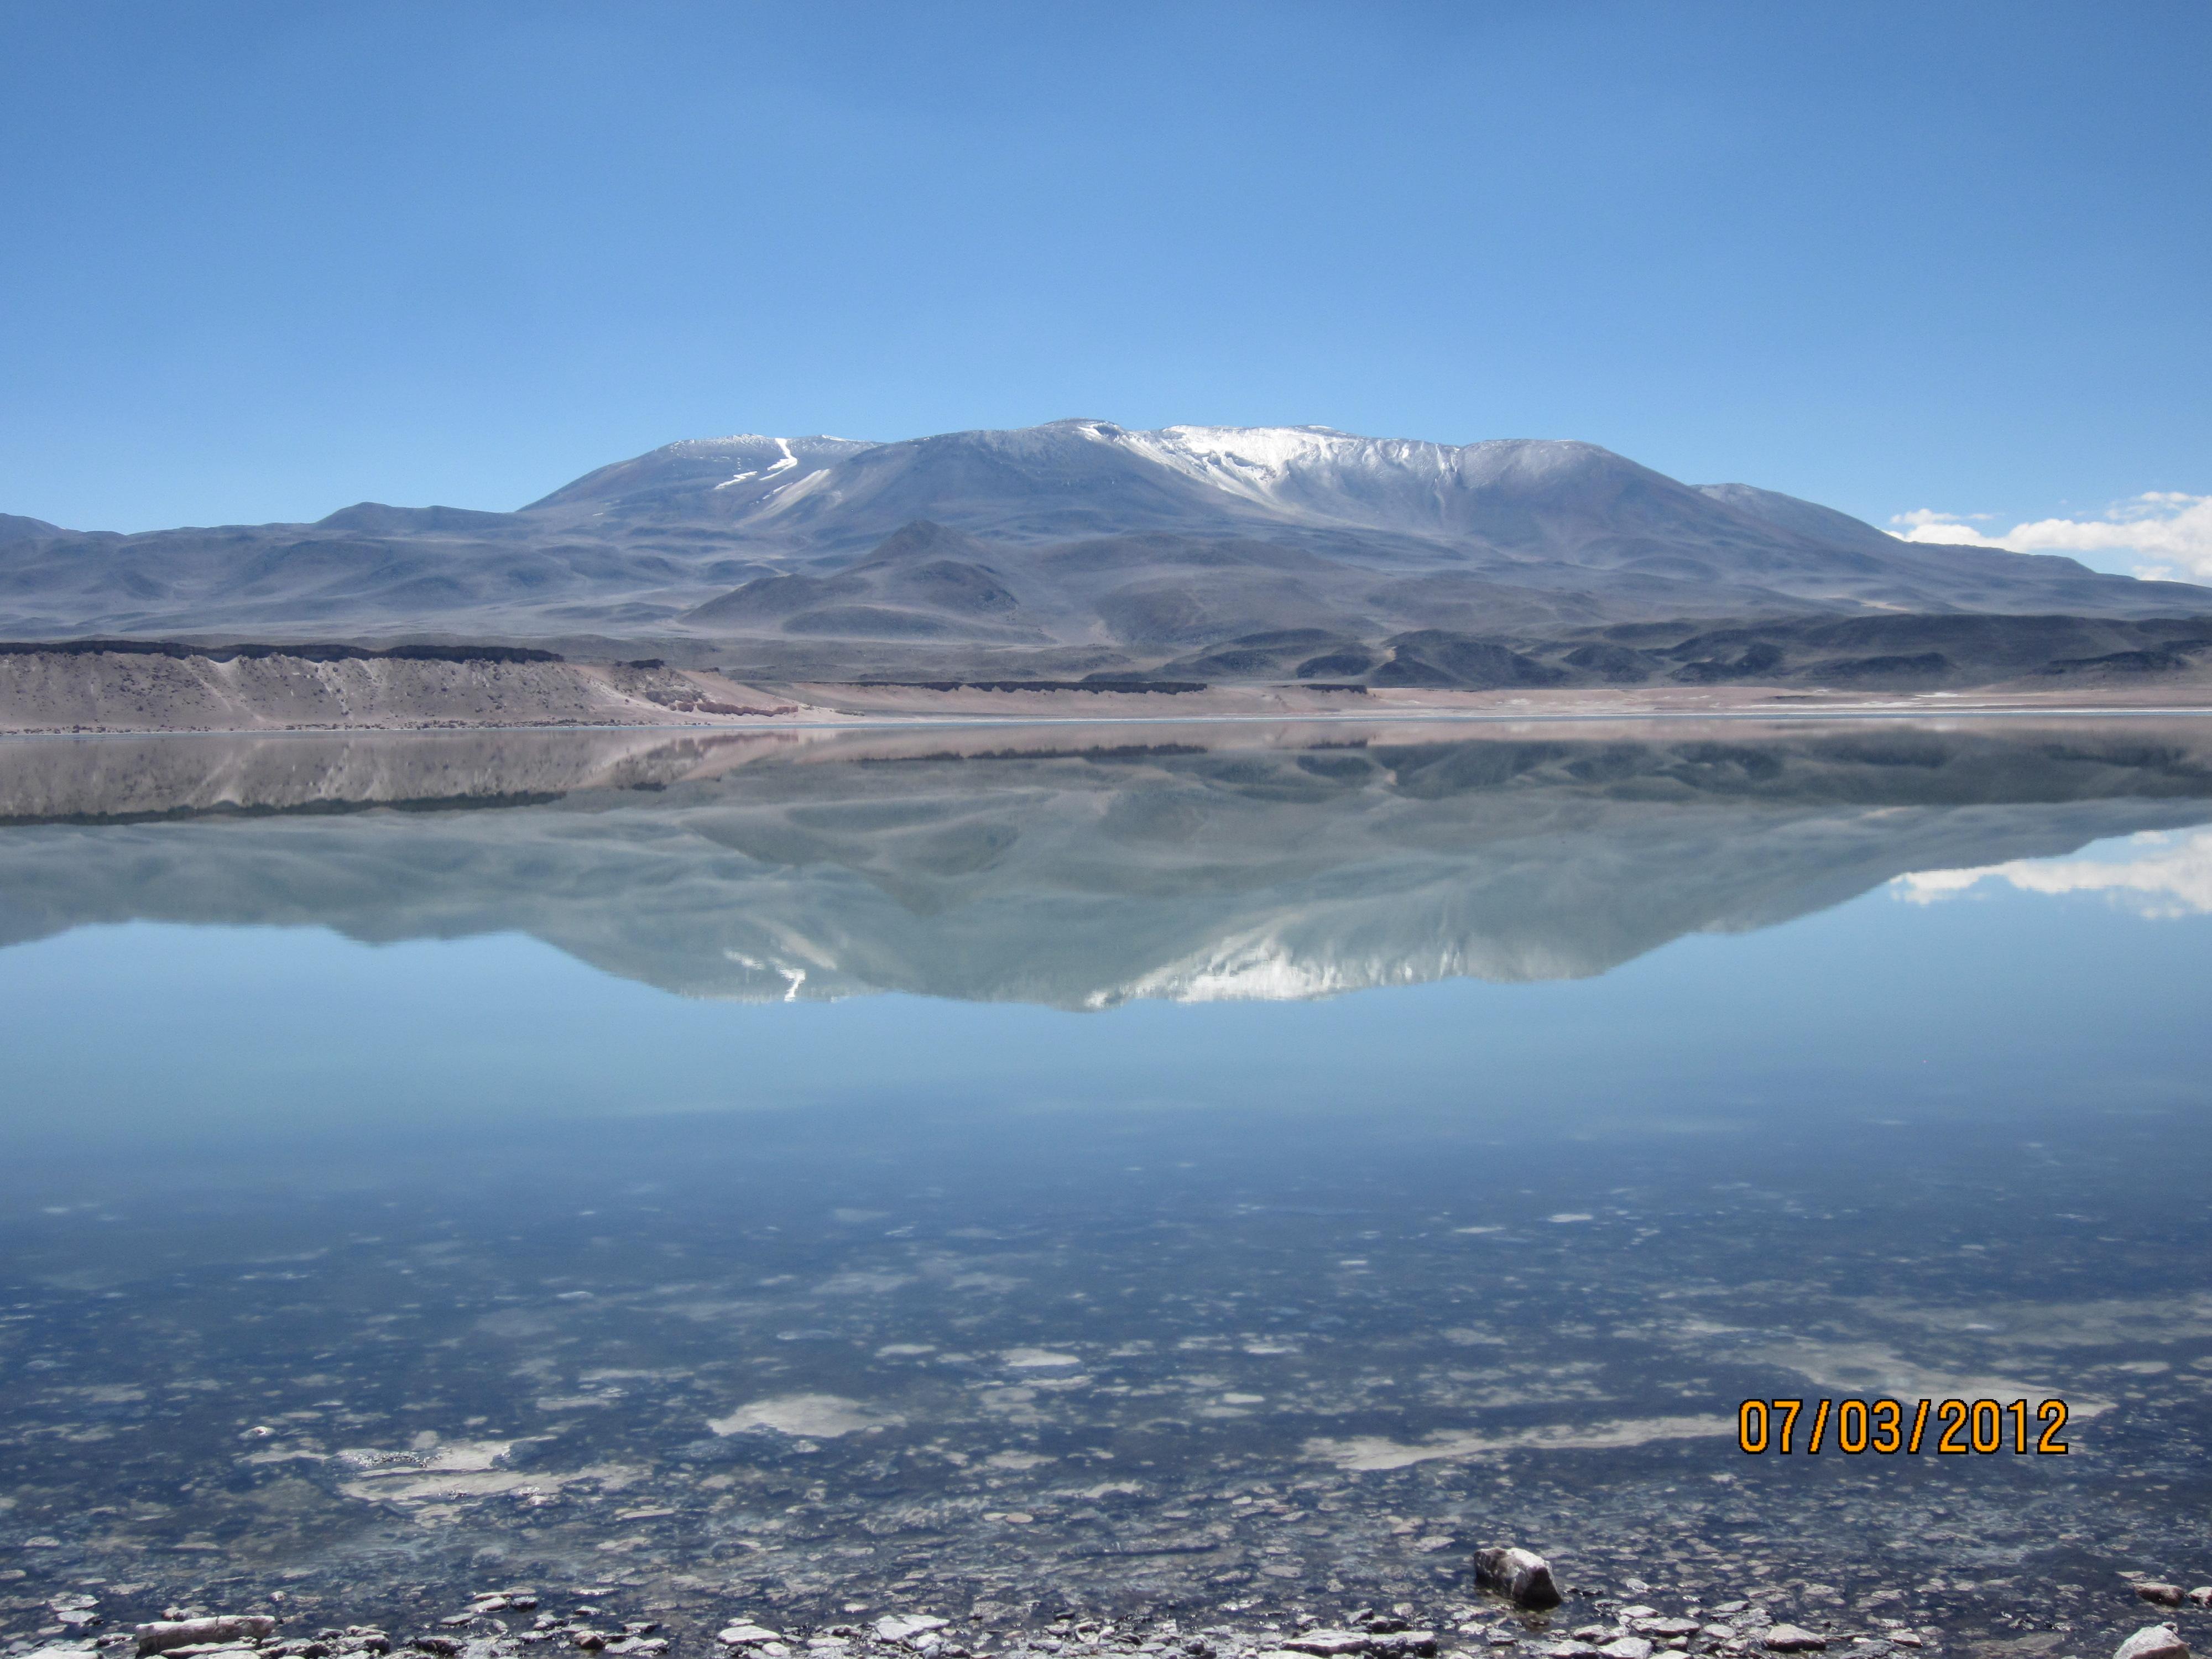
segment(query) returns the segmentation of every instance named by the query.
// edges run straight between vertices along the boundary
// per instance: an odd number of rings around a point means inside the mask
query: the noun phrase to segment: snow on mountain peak
[[[1297,486],[1338,474],[1412,465],[1412,471],[1434,477],[1449,451],[1435,444],[1367,439],[1322,426],[1242,428],[1178,424],[1152,431],[1118,430],[1114,436],[1122,446],[1147,460],[1229,494],[1273,508],[1291,505],[1287,496],[1309,493]]]
[[[1463,511],[1469,492],[1510,479],[1535,483],[1594,469],[1602,471],[1630,465],[1596,446],[1568,441],[1496,440],[1459,446],[1404,438],[1370,438],[1321,425],[1246,428],[1181,424],[1144,432],[1098,422],[1076,422],[1085,434],[1179,475],[1269,511],[1363,525],[1389,524],[1408,528],[1433,525]]]
[[[1429,489],[1479,483],[1507,472],[1538,475],[1580,465],[1607,454],[1594,445],[1565,441],[1492,440],[1460,447],[1415,439],[1370,438],[1320,425],[1248,428],[1177,425],[1146,432],[1108,428],[1114,439],[1147,459],[1224,490],[1271,506],[1288,505],[1286,491],[1308,497],[1314,488],[1395,486]]]
[[[1368,437],[1323,425],[1243,427],[1182,424],[1141,431],[1097,418],[1074,418],[1029,428],[962,433],[890,446],[823,437],[791,438],[749,434],[678,442],[660,453],[704,461],[729,460],[742,483],[793,468],[795,458],[820,465],[853,458],[872,449],[967,443],[1018,454],[1072,437],[1106,447],[1261,507],[1326,514],[1331,499],[1461,489],[1510,477],[1540,477],[1612,457],[1595,446],[1567,441],[1495,440],[1460,446],[1413,439]]]

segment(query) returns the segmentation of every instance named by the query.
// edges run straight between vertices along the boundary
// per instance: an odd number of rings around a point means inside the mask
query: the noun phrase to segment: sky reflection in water
[[[52,1537],[39,1570],[147,1583],[290,1571],[303,1587],[472,1581],[483,1562],[701,1583],[775,1607],[879,1597],[917,1562],[970,1598],[1431,1595],[1464,1569],[1459,1544],[1523,1537],[1600,1578],[1666,1554],[1680,1595],[1768,1572],[1863,1607],[1904,1581],[1936,1627],[1989,1630],[2027,1595],[2098,1628],[2118,1567],[2184,1571],[2207,1490],[2203,1405],[2212,1376],[2203,988],[2212,949],[2212,744],[2191,725],[1997,731],[1501,735],[1218,733],[1138,754],[838,751],[751,757],[535,750],[461,764],[325,750],[203,750],[162,801],[102,802],[62,757],[2,757],[0,1001],[9,1024],[4,1423],[15,1499],[0,1533]],[[1734,1406],[1747,1395],[2063,1395],[2075,1407],[2068,1458],[1745,1459],[1732,1445]],[[508,787],[557,764],[563,788]]]

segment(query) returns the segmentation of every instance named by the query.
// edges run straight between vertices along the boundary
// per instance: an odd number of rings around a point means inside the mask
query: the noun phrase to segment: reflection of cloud
[[[1990,521],[1996,515],[1990,514],[1955,514],[1923,508],[1893,515],[1891,523],[1911,527],[1898,532],[1905,540],[1937,541],[1953,544],[1984,541],[1980,532],[1969,527],[1972,523]]]
[[[2137,574],[2180,580],[2212,578],[2212,496],[2154,490],[2115,505],[2100,518],[2087,520],[2050,519],[2016,525],[2012,530],[1993,536],[1973,528],[1968,519],[1988,520],[1991,514],[1963,515],[1920,509],[1893,516],[1895,533],[1908,541],[2001,548],[2021,552],[2124,551],[2139,556]]]
[[[1723,1435],[1735,1428],[1727,1417],[1699,1415],[1630,1419],[1583,1425],[1549,1425],[1492,1432],[1437,1431],[1419,1443],[1407,1443],[1373,1435],[1340,1439],[1315,1438],[1305,1443],[1307,1455],[1328,1461],[1350,1472],[1394,1470],[1426,1461],[1469,1459],[1496,1452],[1534,1449],[1611,1449],[1644,1445],[1658,1441]]]
[[[1983,1372],[1951,1370],[1905,1358],[1880,1341],[1844,1342],[1794,1336],[1784,1344],[1749,1352],[1747,1357],[1795,1370],[1826,1391],[1867,1398],[2043,1400],[2063,1391],[2053,1388]],[[2111,1409],[2111,1401],[2084,1395],[2075,1388],[2063,1390],[2073,1417],[2094,1417]]]
[[[902,1421],[896,1416],[879,1414],[860,1402],[838,1396],[819,1394],[798,1394],[758,1401],[741,1407],[728,1417],[708,1419],[708,1425],[716,1436],[725,1437],[764,1428],[793,1437],[831,1438]]]
[[[2146,918],[2166,918],[2212,912],[2212,829],[2179,834],[2160,832],[2140,834],[2118,844],[2120,857],[2050,860],[2019,860],[1984,867],[1911,873],[1894,878],[1892,889],[1906,900],[1923,904],[1960,895],[1986,881],[2002,882],[2023,891],[2053,895],[2097,891]]]

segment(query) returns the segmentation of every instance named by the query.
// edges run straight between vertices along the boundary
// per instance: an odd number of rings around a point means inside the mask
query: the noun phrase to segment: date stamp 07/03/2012
[[[1911,1455],[1928,1450],[1944,1455],[2064,1455],[2069,1447],[2060,1437],[2069,1413],[2065,1402],[2054,1397],[2032,1406],[2024,1399],[2004,1402],[1993,1399],[1929,1401],[1783,1398],[1743,1401],[1739,1407],[1739,1449],[1747,1455],[1819,1453],[1830,1449],[1848,1455]]]

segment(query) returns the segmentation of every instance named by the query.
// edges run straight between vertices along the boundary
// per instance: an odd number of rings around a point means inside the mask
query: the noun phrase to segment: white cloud
[[[2115,505],[2100,518],[2084,520],[2050,519],[2021,524],[1994,536],[1974,528],[1969,516],[1920,509],[1893,516],[1893,532],[1908,541],[1984,546],[2021,552],[2124,552],[2136,555],[2138,575],[2179,580],[2212,580],[2212,496],[2154,490]],[[1971,518],[1987,520],[1993,515],[1979,514]]]
[[[1952,539],[1952,536],[1932,532],[1945,531],[1977,538],[1979,534],[1968,527],[1972,521],[1987,521],[1996,516],[1990,514],[1954,514],[1923,508],[1893,515],[1891,521],[1894,524],[1912,526],[1904,536],[1905,539],[1936,540]],[[1924,535],[1919,532],[1924,530],[1931,532]]]
[[[1928,904],[1967,894],[1984,882],[2001,883],[2017,890],[2047,895],[2102,893],[2113,903],[2147,918],[2163,919],[2212,913],[2212,829],[2185,832],[2151,832],[2130,837],[2113,849],[2119,855],[2045,860],[2017,860],[1996,866],[1907,874],[1893,881],[1893,890],[1908,902]]]

